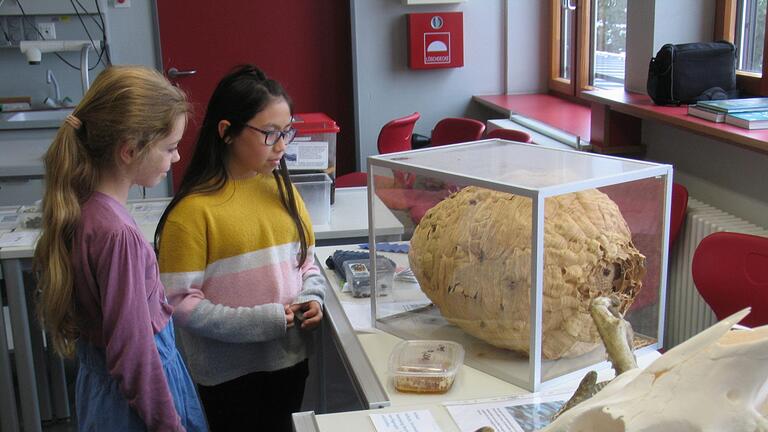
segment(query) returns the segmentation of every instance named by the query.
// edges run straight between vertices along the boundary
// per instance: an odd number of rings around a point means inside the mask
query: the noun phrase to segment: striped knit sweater
[[[307,333],[296,326],[287,329],[283,305],[317,301],[322,304],[326,283],[314,261],[313,248],[314,240],[308,215],[298,193],[300,214],[309,231],[307,241],[310,246],[306,262],[299,269],[300,244],[296,227],[280,199],[273,175],[258,175],[249,179],[229,181],[220,191],[207,194],[195,194],[185,197],[170,213],[161,236],[159,259],[161,275],[169,301],[175,306],[174,317],[181,337],[182,347],[194,380],[203,385],[216,385],[256,371],[272,371],[292,366],[306,358]]]

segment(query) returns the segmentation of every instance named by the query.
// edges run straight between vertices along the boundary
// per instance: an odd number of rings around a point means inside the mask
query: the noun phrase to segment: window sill
[[[583,105],[558,97],[547,94],[521,94],[517,95],[487,95],[473,96],[473,100],[509,118],[516,114],[538,121],[573,135],[583,142],[588,140],[591,135],[591,112],[589,106]]]
[[[641,120],[652,120],[673,126],[704,136],[716,139],[763,153],[768,153],[768,130],[749,130],[722,123],[715,123],[688,115],[686,106],[677,107],[673,106],[659,106],[654,104],[647,95],[627,92],[623,90],[597,90],[584,93],[584,97],[592,103],[592,131],[591,140],[593,145],[600,146],[606,149],[625,146],[641,146],[639,132],[635,137],[623,135],[636,142],[610,142],[611,121],[611,113],[617,113]],[[603,125],[596,124],[595,120],[600,117],[594,114],[607,111]]]

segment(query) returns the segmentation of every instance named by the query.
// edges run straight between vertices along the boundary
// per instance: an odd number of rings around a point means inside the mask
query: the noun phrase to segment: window
[[[560,58],[565,60],[560,62],[559,69],[559,73],[558,77],[569,82],[572,76],[571,60],[573,57],[572,53],[574,47],[573,43],[575,28],[575,7],[572,8],[567,6],[567,2],[564,2],[565,6],[560,6],[563,8],[560,18],[560,37],[561,43],[559,48],[560,52]]]
[[[627,0],[595,0],[592,17],[592,39],[591,50],[592,58],[590,70],[590,82],[592,86],[603,89],[620,88],[624,87],[626,48],[627,18]]]
[[[608,89],[615,88],[623,88],[626,52],[627,8],[627,0],[552,0],[552,32],[550,89],[566,95],[578,97],[581,91],[596,88]]]
[[[764,47],[766,7],[767,0],[739,0],[737,3],[734,43],[738,46],[738,62],[737,69],[747,72],[762,74],[763,49]]]
[[[717,0],[715,39],[732,41],[737,46],[737,78],[739,88],[749,94],[768,96],[768,69],[763,59],[766,43],[766,11],[768,0]]]

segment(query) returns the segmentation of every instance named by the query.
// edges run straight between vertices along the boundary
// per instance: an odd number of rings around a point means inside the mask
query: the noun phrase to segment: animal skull
[[[618,376],[596,395],[565,412],[541,432],[748,432],[768,432],[767,407],[768,391],[768,325],[750,330],[728,331],[750,312],[748,308],[729,317],[666,353],[645,369],[633,369]]]

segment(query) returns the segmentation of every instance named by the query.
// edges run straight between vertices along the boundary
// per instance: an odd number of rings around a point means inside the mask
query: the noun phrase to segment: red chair
[[[704,238],[697,247],[692,262],[692,274],[694,282],[700,294],[712,309],[719,321],[748,306],[752,308],[751,312],[740,324],[752,327],[768,324],[768,237],[764,237],[730,232],[717,232]]]
[[[417,111],[412,114],[401,118],[395,119],[385,124],[380,131],[377,142],[377,146],[379,154],[384,154],[397,152],[411,150],[411,137],[416,121],[421,117]]]
[[[432,132],[431,139],[431,146],[438,146],[463,142],[479,140],[482,136],[486,126],[481,122],[473,119],[463,118],[445,118],[438,122]]]
[[[379,154],[383,154],[411,150],[411,137],[416,121],[421,117],[417,111],[412,114],[401,118],[395,119],[385,124],[380,131],[377,140],[377,146]],[[353,172],[338,177],[335,182],[336,188],[367,186],[367,174],[364,172]]]
[[[688,192],[686,188],[682,185],[674,182],[672,187],[671,202],[670,226],[669,245],[670,251],[678,237],[687,212]]]
[[[340,176],[335,179],[335,188],[356,187],[363,187],[367,186],[367,172],[353,172],[346,174]]]
[[[486,138],[494,138],[526,143],[532,143],[533,141],[531,135],[526,132],[519,130],[498,128],[491,131],[486,134]]]

